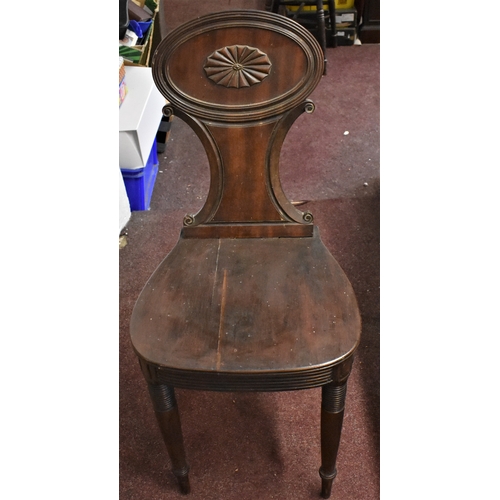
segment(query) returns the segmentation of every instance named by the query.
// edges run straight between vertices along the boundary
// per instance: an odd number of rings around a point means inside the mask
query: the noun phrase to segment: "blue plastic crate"
[[[121,170],[130,204],[131,211],[135,211],[148,210],[150,205],[152,194],[158,171],[158,166],[157,143],[155,138],[152,149],[146,165],[144,167],[136,169],[121,169]]]

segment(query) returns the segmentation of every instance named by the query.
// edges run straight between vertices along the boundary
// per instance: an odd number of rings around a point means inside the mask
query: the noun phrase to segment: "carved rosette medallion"
[[[237,88],[248,87],[262,82],[269,74],[272,65],[267,55],[258,49],[253,47],[241,45],[234,45],[221,48],[212,53],[207,59],[205,64],[204,69],[208,77],[216,83],[229,88]]]

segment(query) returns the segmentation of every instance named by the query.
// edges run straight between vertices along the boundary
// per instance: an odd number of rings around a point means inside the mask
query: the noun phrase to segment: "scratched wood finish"
[[[346,276],[320,240],[317,230],[312,238],[220,239],[181,239],[173,250],[162,262],[141,293],[131,319],[132,343],[140,355],[153,365],[200,372],[224,372],[235,375],[263,374],[270,378],[274,373],[300,371],[301,377],[306,378],[320,369],[335,365],[353,353],[359,340],[360,318],[353,290]],[[257,376],[254,385],[247,386],[249,390],[259,390]]]
[[[159,45],[152,61],[153,79],[168,102],[163,114],[182,118],[199,137],[209,159],[210,187],[205,204],[197,214],[186,214],[178,243],[157,268],[142,291],[133,310],[130,327],[132,345],[138,357],[180,489],[186,494],[189,490],[188,470],[174,388],[221,391],[284,391],[324,386],[321,423],[322,463],[320,471],[323,498],[330,496],[342,425],[343,397],[361,332],[361,319],[351,283],[321,240],[311,213],[298,210],[285,196],[279,178],[280,151],[290,128],[300,114],[314,112],[314,104],[307,98],[320,81],[323,70],[323,52],[311,33],[286,17],[267,12],[239,10],[205,15],[171,32]]]

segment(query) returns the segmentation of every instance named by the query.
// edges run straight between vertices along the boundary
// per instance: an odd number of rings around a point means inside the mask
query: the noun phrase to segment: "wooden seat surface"
[[[215,389],[224,374],[255,376],[247,387],[262,390],[271,387],[286,388],[288,377],[298,370],[289,389],[318,385],[319,379],[329,382],[329,369],[352,353],[359,341],[360,318],[353,290],[345,274],[323,244],[316,230],[313,237],[301,238],[200,239],[182,238],[149,279],[135,307],[131,321],[132,343],[143,359],[159,367],[170,368],[177,386],[196,388],[211,386],[207,375],[216,375]],[[237,382],[232,382],[230,389],[240,388]]]

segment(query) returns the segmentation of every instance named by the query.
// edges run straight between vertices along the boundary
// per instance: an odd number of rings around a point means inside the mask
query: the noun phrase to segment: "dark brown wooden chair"
[[[159,45],[152,61],[154,82],[169,104],[163,109],[166,116],[174,114],[189,124],[201,140],[209,159],[211,180],[206,202],[198,214],[186,216],[178,242],[149,279],[137,301],[131,319],[131,339],[145,377],[163,437],[182,492],[189,492],[188,470],[174,388],[214,391],[284,391],[322,387],[321,428],[321,460],[322,496],[328,499],[336,472],[336,459],[340,441],[347,381],[360,336],[361,324],[357,303],[349,280],[322,242],[310,212],[302,212],[287,199],[281,187],[278,169],[281,146],[289,129],[300,114],[313,112],[314,104],[307,98],[321,80],[323,72],[323,51],[313,36],[304,28],[286,17],[263,11],[238,10],[202,16],[171,32]]]

